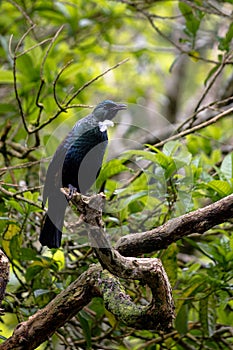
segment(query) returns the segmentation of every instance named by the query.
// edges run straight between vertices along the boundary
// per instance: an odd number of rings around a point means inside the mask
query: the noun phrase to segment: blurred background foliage
[[[17,0],[0,1],[0,92],[1,130],[0,149],[1,153],[0,210],[1,247],[11,262],[11,273],[4,303],[5,314],[0,319],[0,342],[8,337],[16,325],[40,309],[96,261],[91,252],[84,227],[76,225],[77,217],[71,210],[67,213],[61,250],[41,249],[38,239],[43,213],[41,206],[41,191],[49,158],[75,121],[89,113],[91,107],[106,98],[128,103],[128,111],[117,118],[115,127],[110,130],[111,141],[105,164],[93,190],[104,190],[108,200],[104,218],[109,239],[114,243],[124,234],[148,230],[189,211],[194,210],[233,193],[233,160],[232,115],[212,121],[214,116],[232,107],[233,85],[232,62],[233,11],[232,0],[212,1],[203,0],[185,1],[128,0],[114,1],[71,0],[67,1]],[[201,236],[194,234],[175,243],[165,250],[151,255],[161,258],[172,283],[177,315],[173,331],[168,334],[131,329],[116,321],[104,307],[101,299],[95,299],[45,343],[40,349],[229,349],[233,341],[232,293],[233,243],[231,221],[210,230]],[[137,301],[146,302],[147,290],[133,282],[127,285],[129,295]],[[186,130],[187,136],[168,141],[168,137]],[[207,126],[194,133],[190,128],[207,121]],[[105,72],[126,59],[130,59],[104,74]]]

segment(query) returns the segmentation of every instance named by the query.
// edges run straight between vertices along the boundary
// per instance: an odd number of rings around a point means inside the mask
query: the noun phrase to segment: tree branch
[[[170,141],[176,140],[182,137],[186,136],[204,128],[215,123],[219,120],[233,113],[233,107],[231,107],[221,112],[214,116],[210,119],[200,123],[201,124],[196,125],[191,128],[186,129],[176,134],[169,137],[162,141],[155,144],[154,147],[161,147],[166,143]]]
[[[99,296],[98,292],[95,288],[95,281],[97,280],[100,269],[96,266],[90,268],[85,272],[65,290],[58,295],[44,308],[35,313],[34,315],[30,316],[28,320],[19,324],[15,329],[12,336],[6,340],[3,344],[0,345],[0,350],[29,350],[37,348],[42,343],[48,339],[54,332],[80,311],[94,296]]]
[[[98,214],[94,222],[90,221],[90,229],[94,230],[91,234],[95,250],[103,265],[109,264],[109,270],[114,273],[120,273],[121,277],[146,281],[152,289],[153,301],[143,309],[141,306],[133,311],[135,305],[131,302],[117,279],[97,266],[91,267],[74,282],[47,305],[44,309],[40,310],[26,321],[18,325],[10,338],[0,345],[0,350],[11,350],[34,349],[43,342],[87,304],[95,296],[102,296],[107,308],[123,321],[129,323],[139,321],[138,328],[147,325],[152,328],[156,323],[159,329],[164,325],[160,322],[164,320],[164,310],[155,302],[166,300],[165,306],[169,306],[165,311],[170,310],[170,322],[173,316],[173,302],[170,298],[171,294],[167,293],[169,285],[159,259],[148,259],[124,258],[121,254],[134,256],[141,253],[146,253],[165,248],[173,242],[194,232],[202,233],[216,225],[227,221],[233,217],[233,194],[210,205],[169,221],[164,225],[147,232],[132,234],[121,238],[116,245],[118,252],[110,247],[106,239],[102,234],[99,220],[101,216]],[[95,211],[99,212],[90,200],[84,197],[84,201],[81,205],[87,211],[81,215],[85,221],[90,213],[87,208],[90,202]],[[130,314],[133,315],[133,320],[129,319],[129,312],[118,312],[125,305],[130,305]],[[80,203],[80,198],[75,198],[74,203]],[[95,227],[91,226],[95,221]]]
[[[134,304],[124,292],[119,282],[114,279],[113,283],[107,273],[107,281],[103,283],[103,298],[106,304],[106,308],[114,314],[117,319],[123,321],[129,326],[140,329],[155,329],[166,330],[171,328],[174,315],[174,306],[171,288],[168,278],[160,260],[155,258],[127,258],[123,256],[116,250],[112,248],[105,235],[103,230],[102,215],[102,210],[105,203],[105,197],[103,193],[89,197],[74,193],[71,199],[72,203],[81,214],[82,220],[87,224],[87,228],[89,232],[89,240],[102,266],[112,274],[123,279],[140,280],[143,284],[147,284],[151,290],[152,294],[152,300],[148,305],[143,307]],[[69,189],[62,189],[62,191],[68,198],[69,194]]]
[[[8,259],[4,253],[0,249],[0,316],[4,311],[1,307],[2,300],[4,299],[5,294],[5,290],[8,282],[9,276],[9,272],[10,268]]]
[[[180,239],[193,233],[200,233],[200,235],[216,225],[223,223],[233,218],[233,194],[205,207],[173,219],[161,226],[149,231],[131,234],[120,238],[116,244],[116,248],[123,256],[136,256],[143,253],[148,253],[167,248],[172,242],[175,242]]]

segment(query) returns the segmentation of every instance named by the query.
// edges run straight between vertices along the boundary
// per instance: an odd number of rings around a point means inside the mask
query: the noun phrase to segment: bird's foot
[[[68,200],[71,200],[75,192],[77,192],[77,188],[73,186],[70,184],[68,186],[69,189]]]

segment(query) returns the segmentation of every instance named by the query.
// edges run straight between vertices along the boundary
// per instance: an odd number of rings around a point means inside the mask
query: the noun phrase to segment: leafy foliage
[[[226,117],[214,122],[213,114],[226,109],[232,103],[232,36],[233,28],[231,19],[232,1],[211,2],[203,1],[97,1],[17,1],[0,2],[2,11],[0,45],[1,129],[0,149],[2,160],[0,191],[0,218],[1,246],[11,262],[11,275],[4,303],[5,315],[1,317],[1,340],[7,339],[15,326],[44,306],[83,272],[96,260],[91,253],[84,227],[75,225],[77,219],[71,212],[67,214],[62,246],[59,250],[41,250],[38,239],[43,213],[41,202],[41,189],[45,175],[45,164],[74,122],[90,111],[78,106],[88,107],[105,98],[128,101],[129,110],[110,132],[110,139],[116,140],[97,181],[95,190],[104,190],[108,201],[104,214],[105,228],[113,244],[124,234],[142,232],[162,224],[168,220],[222,198],[233,193],[232,119]],[[161,258],[172,284],[177,316],[173,331],[168,334],[128,329],[105,310],[101,299],[96,298],[41,347],[45,349],[66,348],[89,349],[99,347],[115,349],[228,349],[232,341],[232,269],[233,254],[232,221],[211,229],[201,236],[195,235],[172,244],[166,250],[152,254]],[[129,296],[145,304],[148,297],[146,288],[135,282],[126,283]],[[130,60],[105,75],[101,74],[129,56]],[[169,127],[181,134],[176,138],[166,140]],[[192,127],[199,124],[207,120],[206,127],[194,133]],[[171,125],[171,117],[175,116],[176,125]],[[177,68],[181,62],[182,72]]]

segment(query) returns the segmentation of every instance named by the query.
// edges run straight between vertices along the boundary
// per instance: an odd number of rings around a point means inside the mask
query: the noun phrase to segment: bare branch
[[[60,71],[57,75],[53,83],[53,93],[54,99],[58,107],[61,111],[66,111],[61,105],[58,100],[57,94],[56,91],[56,87],[59,79],[62,74],[66,68],[70,66],[72,64],[73,60],[68,61],[63,67],[62,67]]]
[[[109,68],[103,72],[87,82],[76,91],[70,98],[67,102],[66,101],[65,107],[68,107],[69,105],[73,100],[75,98],[87,87],[111,71],[115,69],[121,65],[125,63],[130,59],[128,58],[125,59],[119,62],[113,66]]]
[[[210,205],[205,207],[173,219],[161,226],[149,231],[127,235],[119,239],[116,245],[116,249],[124,256],[136,256],[143,253],[148,253],[167,248],[171,243],[176,241],[193,233],[198,233],[202,234],[211,228],[219,224],[223,223],[232,219],[233,215],[233,195],[230,195]]]
[[[199,113],[204,111],[208,109],[210,109],[212,110],[228,104],[232,102],[233,100],[233,96],[229,96],[231,97],[226,97],[226,98],[215,101],[212,102],[207,105],[206,105],[202,107],[198,110],[195,112],[177,127],[177,132],[179,132],[183,129],[184,125],[185,125],[189,122],[194,118],[197,120],[198,119],[197,116]]]
[[[40,209],[44,209],[42,207],[42,204],[38,204],[33,201],[30,200],[24,197],[19,195],[19,194],[6,190],[4,187],[0,186],[0,192],[1,192],[7,196],[8,197],[18,199],[20,201],[24,202]]]
[[[64,106],[64,107],[61,106],[57,98],[56,102],[57,104],[60,109],[50,118],[46,121],[44,122],[34,129],[28,132],[30,134],[34,133],[40,130],[57,118],[61,113],[66,111],[67,109],[76,107],[89,108],[91,107],[86,105],[81,104],[77,104],[69,106],[73,99],[87,87],[100,78],[112,70],[118,67],[128,61],[128,58],[124,60],[111,67],[99,75],[92,79],[86,83],[75,92]],[[58,76],[56,79],[59,78]]]
[[[35,26],[34,24],[33,26],[28,29],[21,38],[17,44],[12,58],[13,60],[13,83],[15,94],[19,109],[22,121],[25,129],[28,134],[29,134],[29,130],[26,122],[26,118],[24,114],[24,110],[23,109],[21,100],[19,95],[17,83],[17,75],[16,68],[17,56],[16,54],[24,39]],[[9,43],[9,45],[11,45],[12,41],[12,36]],[[10,46],[9,51],[10,52],[12,52],[11,46]]]
[[[43,58],[42,63],[40,69],[40,74],[42,80],[43,74],[44,66],[49,53],[51,50],[54,43],[63,29],[64,27],[64,25],[62,25],[56,32],[54,36],[53,36],[51,40],[50,38],[50,43],[47,49]]]
[[[39,109],[38,115],[35,123],[35,126],[38,126],[39,124],[41,115],[44,108],[44,105],[40,102],[39,101],[43,87],[45,83],[44,79],[41,79],[40,85],[38,91],[36,98],[36,105]]]
[[[24,349],[31,350],[37,348],[42,343],[48,339],[55,331],[76,314],[95,296],[99,295],[98,291],[94,288],[100,269],[96,267],[91,267],[66,289],[58,295],[44,308],[38,311],[26,321],[19,324],[15,329],[12,336],[0,345],[0,350],[26,350]]]
[[[23,10],[21,6],[14,1],[12,0],[8,0],[9,4],[10,3],[18,9],[28,22],[30,25],[30,26],[34,27],[35,26],[33,22],[26,12]]]
[[[52,157],[47,157],[42,159],[33,161],[20,164],[12,166],[0,168],[0,176],[4,174],[5,172],[18,169],[29,168],[35,165],[37,165],[44,162],[48,162],[51,158]]]
[[[212,2],[208,2],[208,5],[204,6],[201,6],[201,2],[200,4],[189,0],[182,0],[181,2],[188,4],[191,8],[201,11],[205,12],[206,13],[217,15],[223,17],[227,17],[231,18],[230,10],[228,14],[222,11],[211,3]],[[222,6],[222,9],[224,9],[224,6]]]
[[[49,39],[46,39],[38,43],[23,51],[16,55],[16,58],[18,58],[28,53],[34,49],[40,46],[41,46],[46,43],[51,41],[51,38],[47,38]],[[31,28],[30,29],[31,31]],[[22,41],[21,42],[22,44]]]
[[[224,68],[228,61],[228,58],[232,57],[231,56],[231,54],[226,54],[224,58],[216,71],[213,76],[211,80],[207,86],[196,106],[195,111],[196,112],[198,111],[201,104],[204,100],[212,87],[216,81],[216,80],[218,77],[222,72]],[[197,119],[194,117],[189,125],[189,127],[191,127],[195,121]]]
[[[233,113],[233,107],[230,108],[216,115],[210,119],[199,124],[193,127],[182,131],[177,134],[171,136],[162,141],[155,144],[154,146],[156,147],[160,147],[164,145],[166,143],[170,141],[176,140],[183,137],[193,133],[206,127],[215,123],[219,120]]]

